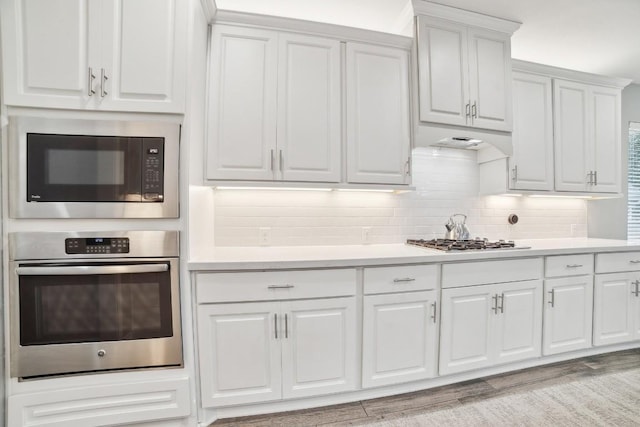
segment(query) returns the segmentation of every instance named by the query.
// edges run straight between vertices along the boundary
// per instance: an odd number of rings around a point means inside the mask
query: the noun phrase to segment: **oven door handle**
[[[83,275],[106,274],[148,273],[161,272],[165,272],[169,270],[168,264],[132,264],[130,265],[114,265],[92,266],[51,266],[17,267],[15,272],[19,275]]]

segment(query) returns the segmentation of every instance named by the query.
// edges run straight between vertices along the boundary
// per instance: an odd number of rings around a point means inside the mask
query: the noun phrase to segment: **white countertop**
[[[640,250],[640,241],[579,238],[567,238],[563,239],[546,239],[516,240],[516,246],[524,249],[447,252],[401,244],[364,245],[322,246],[256,247],[213,247],[207,248],[191,257],[188,262],[188,268],[193,271],[256,270],[300,268],[321,268],[366,266],[474,260],[583,253],[629,251]]]

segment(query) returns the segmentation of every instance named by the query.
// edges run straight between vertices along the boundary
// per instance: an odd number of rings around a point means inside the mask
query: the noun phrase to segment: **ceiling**
[[[521,22],[521,26],[512,37],[512,54],[514,58],[593,73],[633,79],[635,83],[640,83],[640,0],[437,0],[438,3]],[[325,22],[399,34],[411,35],[412,0],[215,0],[218,8]]]

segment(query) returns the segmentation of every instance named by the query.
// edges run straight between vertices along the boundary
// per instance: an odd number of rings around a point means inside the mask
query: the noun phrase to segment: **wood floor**
[[[640,368],[640,349],[625,351],[583,358],[479,379],[417,392],[351,403],[306,410],[218,420],[210,427],[225,426],[259,427],[266,426],[305,427],[310,426],[324,426],[329,427],[366,425],[381,420],[387,420],[410,415],[423,414],[436,410],[455,407],[471,402],[514,393],[519,393],[550,386],[579,380],[585,378]]]

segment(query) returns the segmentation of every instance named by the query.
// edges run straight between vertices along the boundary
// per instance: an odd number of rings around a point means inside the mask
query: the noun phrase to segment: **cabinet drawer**
[[[283,271],[227,273],[197,273],[195,277],[196,285],[196,297],[198,303],[207,303],[241,301],[259,301],[342,296],[355,295],[356,281],[356,274],[355,269],[331,269],[323,270]]]
[[[410,265],[406,266],[378,267],[364,268],[364,294],[386,293],[436,289],[438,285],[438,265]]]
[[[545,258],[545,277],[552,277],[575,276],[579,275],[592,274],[594,263],[592,254],[582,254],[578,255],[549,256]]]
[[[640,271],[640,252],[620,252],[616,253],[596,254],[595,273],[601,273],[619,272],[630,271]]]
[[[442,268],[442,288],[448,288],[475,285],[537,279],[542,278],[543,270],[543,262],[542,258],[523,258],[524,259],[482,261],[458,263],[444,264]]]

